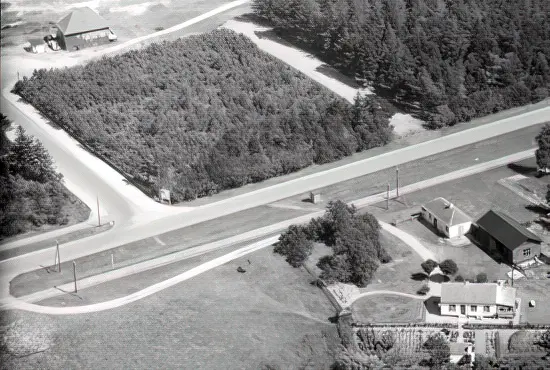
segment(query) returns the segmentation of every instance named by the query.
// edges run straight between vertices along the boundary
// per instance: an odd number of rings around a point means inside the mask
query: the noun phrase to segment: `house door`
[[[461,305],[460,307],[460,311],[462,315],[465,315],[466,313],[466,307],[465,305]]]
[[[433,221],[434,228],[438,229],[437,228],[437,220],[435,217]]]

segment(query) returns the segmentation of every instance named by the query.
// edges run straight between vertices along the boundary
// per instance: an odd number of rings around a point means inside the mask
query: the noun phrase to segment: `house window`
[[[477,312],[477,305],[471,305],[471,312]]]
[[[484,312],[490,312],[490,306],[484,306]]]
[[[452,304],[453,305],[449,305],[449,312],[456,312],[456,305]]]
[[[531,248],[527,248],[523,250],[523,256],[525,257],[529,257],[531,254]]]
[[[450,227],[446,226],[446,231],[449,232],[449,228]]]

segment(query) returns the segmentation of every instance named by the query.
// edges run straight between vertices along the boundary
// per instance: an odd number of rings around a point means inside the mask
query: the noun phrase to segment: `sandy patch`
[[[390,120],[390,124],[394,126],[394,131],[397,136],[404,136],[409,135],[416,132],[425,130],[423,126],[423,121],[413,117],[409,114],[397,113],[392,116]]]
[[[113,13],[124,12],[122,13],[127,13],[133,16],[138,16],[144,14],[151,6],[157,4],[153,2],[145,2],[143,3],[130,5],[117,7],[113,7],[109,8],[109,12]]]

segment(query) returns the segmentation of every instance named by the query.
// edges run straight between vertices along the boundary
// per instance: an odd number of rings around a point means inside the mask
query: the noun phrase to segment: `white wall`
[[[451,227],[449,229],[448,237],[450,238],[459,237],[464,235],[470,230],[472,222],[471,223],[470,221],[465,223],[454,225]],[[460,233],[460,229],[461,225],[463,227],[463,231],[464,232]]]
[[[441,315],[456,316],[481,316],[486,317],[495,315],[497,311],[496,305],[489,305],[489,312],[484,312],[484,305],[477,305],[477,311],[473,312],[470,305],[465,305],[466,307],[465,315],[461,315],[461,311],[460,304],[456,304],[456,311],[451,312],[449,308],[450,304],[441,304]]]

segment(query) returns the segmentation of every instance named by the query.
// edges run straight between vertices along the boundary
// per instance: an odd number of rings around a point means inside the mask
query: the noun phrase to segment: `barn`
[[[108,43],[117,37],[114,34],[110,29],[107,21],[91,9],[87,7],[83,7],[75,10],[66,16],[57,23],[57,40],[62,49],[73,51],[88,47],[96,46]]]
[[[482,246],[492,252],[497,251],[504,259],[508,264],[518,264],[536,257],[540,256],[541,250],[541,239],[515,220],[503,213],[495,210],[490,210],[478,220],[472,234]]]

